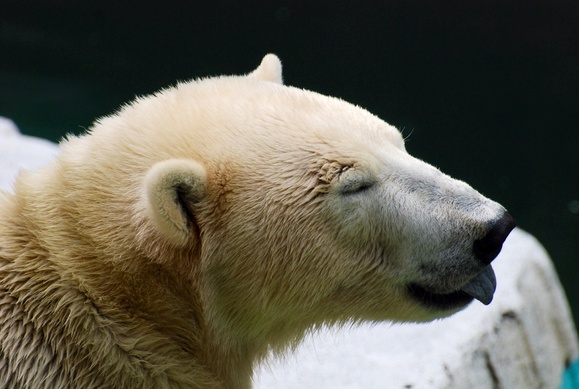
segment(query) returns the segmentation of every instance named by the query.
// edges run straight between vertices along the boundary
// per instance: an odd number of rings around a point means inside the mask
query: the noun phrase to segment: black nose
[[[498,255],[502,248],[504,242],[509,234],[516,225],[514,220],[510,214],[506,211],[491,227],[487,234],[482,238],[475,241],[473,247],[473,251],[475,256],[486,265],[490,264],[493,259]]]

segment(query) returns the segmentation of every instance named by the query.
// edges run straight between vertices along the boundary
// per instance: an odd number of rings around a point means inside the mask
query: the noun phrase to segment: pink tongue
[[[496,278],[493,270],[491,266],[488,266],[478,275],[467,283],[461,290],[479,301],[487,306],[492,301],[494,292],[496,288]]]

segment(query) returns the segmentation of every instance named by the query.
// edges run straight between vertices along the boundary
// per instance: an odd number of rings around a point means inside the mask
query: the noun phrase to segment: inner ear
[[[193,160],[171,159],[156,163],[147,173],[144,180],[146,203],[150,220],[161,233],[172,243],[181,246],[198,234],[198,229],[193,206],[204,199],[207,179],[205,167]]]
[[[175,189],[176,201],[179,205],[186,218],[190,224],[195,224],[195,218],[194,214],[192,210],[192,205],[200,200],[192,196],[192,188],[187,186],[183,184],[179,184]]]

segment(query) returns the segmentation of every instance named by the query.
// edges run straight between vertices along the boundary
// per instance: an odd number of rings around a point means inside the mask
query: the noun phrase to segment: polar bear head
[[[134,261],[121,266],[138,271],[141,259],[170,269],[174,277],[186,279],[205,326],[230,339],[285,341],[312,327],[328,323],[364,320],[424,321],[452,314],[476,299],[488,305],[495,289],[495,278],[490,264],[515,223],[502,206],[486,198],[466,184],[407,154],[401,132],[365,110],[338,99],[283,85],[279,59],[269,54],[255,71],[245,76],[221,77],[185,83],[138,100],[115,115],[100,120],[88,136],[68,140],[61,159],[75,167],[70,184],[84,194],[69,198],[85,234],[91,237],[91,246],[116,262]]]

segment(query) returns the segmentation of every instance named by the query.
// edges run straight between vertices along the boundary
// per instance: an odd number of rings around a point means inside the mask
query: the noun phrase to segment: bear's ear
[[[274,82],[279,84],[283,84],[282,73],[282,67],[281,62],[277,56],[273,54],[268,54],[262,59],[261,63],[254,71],[249,74],[249,77],[254,77],[265,81],[269,81]]]
[[[159,231],[171,242],[182,247],[196,232],[197,226],[192,206],[202,200],[205,194],[207,179],[206,170],[202,165],[192,160],[170,159],[155,164],[146,174],[144,183],[146,200],[149,216]]]

